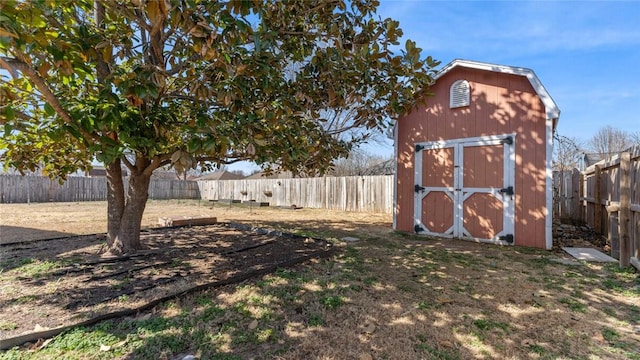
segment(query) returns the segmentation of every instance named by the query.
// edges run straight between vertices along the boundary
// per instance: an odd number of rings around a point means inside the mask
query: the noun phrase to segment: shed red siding
[[[456,67],[440,77],[432,88],[435,96],[427,98],[427,106],[418,108],[397,121],[397,175],[396,228],[402,231],[413,231],[414,221],[414,143],[515,133],[516,164],[515,183],[515,233],[516,245],[545,248],[545,219],[547,215],[546,192],[547,125],[544,105],[529,81],[525,76],[461,67]],[[449,109],[449,90],[454,81],[463,79],[469,81],[471,98],[470,106]],[[485,176],[502,176],[501,171],[487,162],[484,173],[474,175],[479,183]],[[479,158],[487,154],[474,154],[474,161],[487,161]]]

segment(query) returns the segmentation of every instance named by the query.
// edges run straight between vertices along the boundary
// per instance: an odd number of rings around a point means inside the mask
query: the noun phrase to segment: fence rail
[[[583,222],[590,226],[599,234],[607,236],[612,248],[612,256],[618,258],[623,268],[631,264],[640,270],[640,144],[625,152],[602,161],[586,169],[581,173],[576,171],[560,173],[554,176],[554,188],[557,194],[555,204],[555,214],[562,218],[569,218],[579,222]]]
[[[295,206],[349,211],[380,212],[391,213],[393,208],[393,176],[386,175],[382,176],[358,176],[336,177],[278,179],[207,180],[198,182],[202,199],[209,200],[231,199],[238,200],[254,200],[260,202],[268,202],[274,206]]]
[[[107,178],[70,177],[62,184],[47,177],[37,176],[0,175],[0,203],[56,202],[99,201],[106,200]],[[149,188],[149,199],[200,199],[199,187],[196,182],[188,181],[157,179],[152,179]]]

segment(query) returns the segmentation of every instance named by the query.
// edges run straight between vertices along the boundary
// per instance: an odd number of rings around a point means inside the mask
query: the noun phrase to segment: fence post
[[[602,214],[601,191],[601,165],[595,165],[594,182],[594,229],[597,233],[602,235]]]
[[[583,198],[586,198],[585,183],[585,177],[584,175],[581,171],[579,174],[579,192],[578,196],[579,200],[578,204],[579,208],[579,212],[578,214],[579,220],[582,224],[586,223],[586,211],[587,207],[586,202],[583,201]]]
[[[580,173],[578,169],[574,168],[572,172],[571,177],[572,185],[571,183],[572,197],[572,212],[571,216],[574,223],[577,222],[582,224],[580,213],[581,213],[580,208],[581,201],[580,200],[580,183],[579,185],[580,177]]]
[[[630,152],[623,152],[620,156],[620,197],[619,220],[620,257],[619,262],[619,267],[624,268],[629,267],[631,254],[630,219],[631,212],[630,207],[630,197],[631,193],[630,180]]]
[[[31,191],[30,181],[30,178],[27,174],[26,178],[27,188],[27,203],[29,206],[31,201],[30,197]]]

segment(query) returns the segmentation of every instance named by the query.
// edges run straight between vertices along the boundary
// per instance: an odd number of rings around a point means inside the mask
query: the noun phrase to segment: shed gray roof
[[[203,175],[193,180],[235,180],[240,179],[243,177],[237,174],[225,171],[215,171],[215,172]]]
[[[246,177],[246,179],[287,179],[292,178],[294,177],[292,173],[288,171],[285,171],[281,172],[274,172],[270,175],[266,175],[266,173],[264,172],[259,172]]]

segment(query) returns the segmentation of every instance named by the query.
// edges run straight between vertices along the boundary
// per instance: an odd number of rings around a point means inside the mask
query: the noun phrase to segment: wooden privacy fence
[[[391,213],[393,208],[393,176],[365,176],[277,179],[207,180],[195,182],[191,181],[152,179],[149,190],[150,199],[194,199],[217,200],[223,199],[250,200],[261,202],[268,202],[273,206],[293,206],[332,209],[336,210]],[[70,177],[62,184],[43,176],[0,175],[0,203],[55,202],[100,201],[106,200],[106,178]]]
[[[202,199],[209,200],[231,199],[244,201],[253,200],[260,202],[268,202],[273,206],[292,206],[341,210],[348,211],[379,212],[391,213],[393,208],[393,176],[385,175],[383,176],[359,176],[308,178],[278,179],[207,180],[198,181]]]
[[[640,270],[640,144],[629,150],[591,166],[581,173],[574,171],[570,176],[565,173],[554,178],[554,190],[563,189],[556,198],[561,203],[557,205],[559,216],[586,223],[598,233],[607,236],[612,248],[612,256],[618,258],[623,268],[631,264]]]
[[[630,263],[640,270],[640,188],[640,146],[636,146],[627,151],[589,167],[583,172],[582,191],[585,210],[584,215],[585,222],[594,228],[596,232],[607,235],[611,243],[613,257],[619,257],[621,267],[627,267]]]
[[[0,203],[56,202],[99,201],[106,201],[107,178],[70,177],[62,184],[47,177],[40,176],[0,175]],[[197,182],[188,181],[157,179],[152,179],[149,188],[149,199],[201,199]]]

